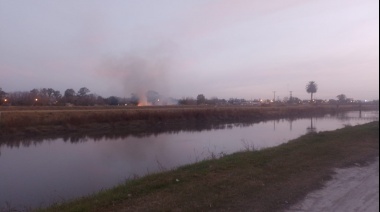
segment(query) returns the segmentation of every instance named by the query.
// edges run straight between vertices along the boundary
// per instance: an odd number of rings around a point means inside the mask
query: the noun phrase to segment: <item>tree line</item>
[[[84,87],[81,88],[77,91],[71,88],[65,90],[63,94],[58,90],[51,88],[32,89],[31,91],[5,92],[0,86],[0,105],[28,106],[29,105],[42,106],[59,105],[57,106],[70,105],[88,106],[101,105],[138,105],[142,97],[134,93],[132,93],[130,98],[123,98],[112,96],[105,98],[99,95],[92,93],[88,88]],[[277,99],[269,100],[256,99],[249,101],[244,99],[232,98],[227,100],[214,97],[207,99],[204,94],[198,94],[196,98],[188,97],[184,97],[181,99],[166,98],[160,95],[158,92],[150,90],[146,92],[144,98],[148,105],[164,105],[168,104],[191,105],[259,105],[282,104],[301,104],[306,102],[313,104],[327,103],[332,104],[347,104],[361,102],[359,101],[355,101],[351,98],[347,98],[346,94],[340,94],[335,97],[338,99],[331,99],[327,101],[317,100],[313,99],[313,94],[317,92],[318,88],[316,81],[309,81],[306,86],[306,92],[310,94],[310,101],[302,100],[294,96],[286,97],[282,100]],[[372,102],[379,104],[378,100]]]
[[[71,88],[65,90],[63,94],[58,90],[54,90],[53,88],[49,88],[33,89],[29,91],[5,92],[0,87],[0,105],[28,106],[32,105],[37,106],[51,106],[55,105],[59,106],[68,105],[79,105],[83,106],[104,105],[117,105],[126,101],[126,100],[118,97],[112,96],[105,98],[99,95],[91,93],[89,89],[84,86],[77,91]]]

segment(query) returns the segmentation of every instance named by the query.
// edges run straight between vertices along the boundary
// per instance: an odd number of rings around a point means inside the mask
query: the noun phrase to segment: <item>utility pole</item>
[[[292,91],[290,91],[290,95],[289,100],[292,104],[293,101],[292,100]]]

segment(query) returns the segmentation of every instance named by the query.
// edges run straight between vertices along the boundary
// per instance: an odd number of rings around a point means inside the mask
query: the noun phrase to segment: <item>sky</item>
[[[282,99],[291,95],[303,99],[311,98],[305,88],[309,81],[315,81],[319,88],[313,98],[322,99],[336,99],[337,95],[344,94],[349,98],[364,100],[379,99],[379,0],[215,0],[94,0],[0,0],[0,86],[4,92],[29,91],[35,88],[52,88],[63,92],[70,88],[76,91],[85,86],[93,93],[105,97],[111,96],[130,97],[132,93],[143,93],[151,89],[162,95],[175,98],[194,97],[201,93],[207,98],[216,98],[274,99]]]

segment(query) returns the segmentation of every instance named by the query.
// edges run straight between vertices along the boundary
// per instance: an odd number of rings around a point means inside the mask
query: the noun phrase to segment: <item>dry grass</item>
[[[35,133],[45,133],[49,131],[66,130],[64,131],[77,130],[83,128],[92,128],[101,127],[108,126],[112,128],[117,124],[121,123],[125,125],[143,121],[147,124],[162,123],[174,121],[192,121],[196,120],[207,121],[238,121],[257,120],[271,118],[297,117],[306,115],[330,113],[340,111],[358,109],[357,106],[335,108],[335,107],[320,106],[278,107],[260,107],[238,106],[221,107],[191,106],[184,107],[178,106],[168,106],[164,107],[33,107],[29,108],[25,107],[0,107],[0,135],[11,134],[17,132],[27,134],[31,131]]]

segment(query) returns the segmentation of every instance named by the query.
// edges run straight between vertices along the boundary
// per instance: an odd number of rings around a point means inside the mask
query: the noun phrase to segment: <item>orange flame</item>
[[[151,106],[151,105],[148,101],[146,95],[140,95],[139,97],[139,101],[137,106]]]

